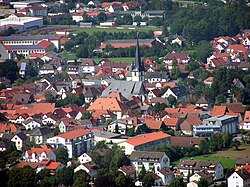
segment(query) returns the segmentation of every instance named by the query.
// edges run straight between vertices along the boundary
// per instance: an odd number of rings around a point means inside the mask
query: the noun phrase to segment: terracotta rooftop
[[[147,143],[158,140],[167,138],[171,136],[171,135],[161,132],[152,132],[154,133],[149,133],[136,136],[131,138],[125,141],[128,143],[134,146],[137,146]]]
[[[84,129],[76,129],[78,130],[74,130],[61,134],[57,135],[57,137],[60,137],[66,139],[72,139],[80,137],[88,134],[92,134],[92,133]]]

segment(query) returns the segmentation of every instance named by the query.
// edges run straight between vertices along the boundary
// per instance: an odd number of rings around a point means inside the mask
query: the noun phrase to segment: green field
[[[82,28],[76,27],[78,28],[71,29],[74,30],[74,33],[79,34],[77,33],[85,32],[91,35],[95,32],[102,32],[104,31],[108,33],[120,33],[118,32],[128,33],[134,31],[140,31],[140,30],[145,32],[150,31],[159,31],[163,30],[161,28],[153,27],[138,27],[130,29],[129,27],[118,27],[119,28],[121,29],[117,29],[117,27],[112,27],[108,28],[100,28],[96,27],[88,28]]]
[[[216,157],[216,154],[207,154],[209,155],[198,156],[190,157],[186,157],[182,159],[191,160],[203,160],[214,161],[218,161],[222,163],[220,164],[222,164],[224,168],[233,168],[235,164],[236,160],[237,159],[230,158]],[[173,162],[173,165],[177,166],[179,162],[180,161],[175,161],[177,162]]]
[[[68,60],[73,60],[78,59],[76,55],[70,52],[63,52],[60,54],[61,58],[66,58]]]

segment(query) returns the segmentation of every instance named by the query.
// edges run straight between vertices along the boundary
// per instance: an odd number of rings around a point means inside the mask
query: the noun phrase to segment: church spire
[[[134,67],[133,69],[137,71],[144,71],[144,65],[142,61],[141,60],[140,52],[139,41],[139,32],[137,32],[136,47],[135,60]]]

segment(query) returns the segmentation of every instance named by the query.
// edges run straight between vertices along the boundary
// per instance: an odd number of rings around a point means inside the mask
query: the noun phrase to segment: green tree
[[[241,143],[239,142],[241,141],[239,141],[235,139],[235,140],[232,141],[231,146],[232,146],[237,150],[239,150],[239,147]]]
[[[2,63],[0,63],[0,77],[5,77],[11,81],[12,84],[15,80],[17,80],[19,68],[18,69],[16,61],[7,59],[8,60],[6,60]]]
[[[97,176],[94,182],[94,187],[109,187],[116,186],[116,184],[114,178],[110,175],[106,175],[108,176]]]
[[[58,186],[58,185],[62,186],[60,185],[68,186],[72,186],[74,181],[74,171],[72,167],[65,167],[63,168],[58,170],[55,176],[56,185]]]
[[[9,178],[7,185],[8,186],[10,187],[15,186],[24,186],[22,187],[36,186],[36,177],[35,170],[33,169],[29,166],[25,166],[22,168],[17,168],[15,167],[10,170],[8,174]]]
[[[72,187],[90,187],[91,178],[85,171],[81,170],[77,172],[74,175],[74,182]]]
[[[120,173],[115,179],[116,187],[133,187],[135,186],[132,178],[128,176],[124,176],[124,174]]]
[[[175,177],[171,182],[169,185],[169,187],[183,187],[184,185],[183,178],[179,177]]]
[[[61,147],[56,149],[55,150],[56,160],[59,162],[63,163],[65,166],[68,160],[68,151],[66,147]]]
[[[208,185],[208,181],[202,178],[198,181],[198,187],[207,187]]]
[[[142,180],[142,183],[144,187],[150,187],[154,185],[154,178],[150,175],[145,175]]]
[[[105,22],[107,19],[107,15],[103,12],[102,12],[98,14],[97,17],[97,21],[98,23]]]
[[[25,151],[30,149],[36,145],[35,140],[31,139],[33,140],[30,140],[29,136],[25,141],[22,147],[22,150]]]
[[[55,101],[55,97],[54,99],[53,93],[52,95],[50,92],[46,92],[48,93],[45,93],[45,97],[47,102],[52,103],[56,102]]]
[[[204,139],[200,141],[199,145],[199,149],[202,154],[207,154],[209,151],[209,141],[206,139]]]

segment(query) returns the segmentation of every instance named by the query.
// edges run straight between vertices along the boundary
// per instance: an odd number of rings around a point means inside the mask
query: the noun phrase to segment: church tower
[[[138,34],[137,32],[136,46],[135,61],[132,65],[132,72],[131,70],[132,76],[132,81],[135,81],[140,82],[138,81],[144,82],[145,80],[145,71],[144,64],[141,59],[140,52],[139,43]]]

